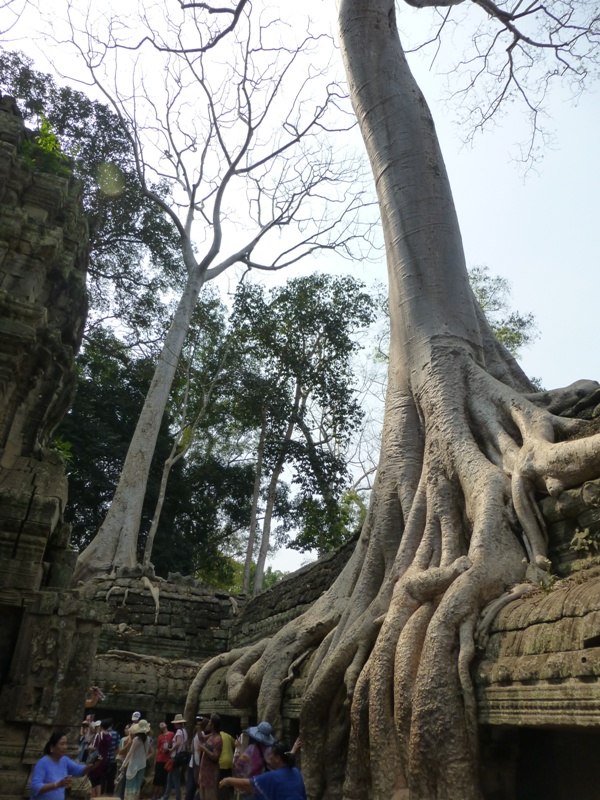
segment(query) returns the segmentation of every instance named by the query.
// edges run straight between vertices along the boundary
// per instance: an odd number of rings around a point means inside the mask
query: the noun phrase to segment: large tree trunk
[[[586,381],[559,392],[536,396],[512,356],[495,340],[470,291],[456,214],[431,115],[406,63],[397,32],[393,0],[340,0],[340,36],[352,99],[371,162],[378,193],[388,259],[391,333],[389,380],[380,463],[369,511],[356,551],[338,580],[315,605],[266,644],[259,658],[248,651],[228,670],[229,700],[244,707],[257,698],[260,716],[278,726],[281,696],[290,665],[309,650],[313,652],[300,715],[304,771],[309,797],[432,800],[475,800],[479,797],[476,711],[469,667],[475,651],[475,628],[482,607],[524,578],[527,560],[542,575],[547,568],[545,531],[534,500],[534,491],[554,493],[600,473],[600,437],[555,444],[556,434],[572,431],[578,424],[552,415],[592,388]]]
[[[199,293],[204,282],[205,268],[197,267],[190,272],[186,286],[176,310],[157,364],[156,369],[130,444],[117,488],[107,515],[94,539],[78,557],[73,581],[87,580],[95,575],[110,573],[114,567],[123,566],[134,567],[137,563],[137,545],[139,528],[149,472],[161,423],[179,360]]]

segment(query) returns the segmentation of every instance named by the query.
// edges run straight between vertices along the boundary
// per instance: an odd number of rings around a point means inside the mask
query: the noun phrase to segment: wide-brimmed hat
[[[172,721],[173,724],[185,724],[186,720],[184,719],[182,714],[176,714],[173,720]]]
[[[251,738],[268,746],[272,746],[276,740],[272,732],[272,727],[269,722],[263,721],[257,726],[248,728],[248,733]]]
[[[150,733],[151,727],[148,721],[142,718],[140,721],[132,725],[129,730],[129,733],[135,735],[139,733],[146,733],[144,734]]]

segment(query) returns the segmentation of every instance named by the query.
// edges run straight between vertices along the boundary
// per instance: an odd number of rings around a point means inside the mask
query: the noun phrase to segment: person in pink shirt
[[[206,728],[206,738],[200,743],[199,748],[202,755],[200,765],[198,783],[200,794],[200,800],[217,800],[219,780],[219,761],[222,750],[222,739],[220,734],[221,720],[219,714],[212,714]]]
[[[234,758],[233,773],[235,777],[250,779],[268,770],[267,758],[275,741],[270,723],[263,721],[256,726],[250,727],[247,732],[251,743],[243,752],[239,752],[237,746]],[[241,800],[252,800],[253,794],[241,792],[240,796]]]

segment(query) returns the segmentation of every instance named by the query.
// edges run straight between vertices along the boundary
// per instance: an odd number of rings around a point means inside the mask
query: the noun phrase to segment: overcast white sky
[[[433,113],[450,177],[460,220],[468,265],[487,265],[493,273],[506,277],[511,282],[513,306],[521,312],[534,312],[540,332],[539,340],[523,352],[522,364],[527,374],[539,377],[546,389],[564,385],[580,378],[600,379],[600,329],[599,325],[600,273],[598,259],[600,160],[598,152],[598,132],[600,128],[600,104],[598,94],[587,92],[575,106],[566,96],[555,96],[548,107],[547,125],[555,134],[554,148],[545,150],[543,162],[526,176],[511,158],[518,120],[508,115],[502,126],[478,138],[472,148],[461,145],[461,132],[454,123],[452,107],[441,101],[442,84],[420,59],[414,67]],[[375,280],[386,281],[384,264],[355,265],[354,273],[368,282]],[[294,569],[306,556],[281,553],[272,562],[277,569]],[[318,18],[332,17],[333,0],[312,0],[309,4]],[[40,56],[25,40],[4,43],[8,49],[23,49],[36,59]],[[22,29],[12,36],[25,33]]]

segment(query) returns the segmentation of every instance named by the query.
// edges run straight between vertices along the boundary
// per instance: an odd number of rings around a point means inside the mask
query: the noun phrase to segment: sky
[[[552,146],[545,149],[542,160],[526,173],[514,159],[515,134],[523,122],[514,109],[489,132],[477,137],[472,145],[463,145],[465,128],[456,125],[455,107],[444,99],[444,83],[423,58],[415,57],[412,65],[432,110],[450,178],[461,227],[468,266],[485,265],[495,274],[508,278],[512,288],[512,306],[521,312],[535,314],[540,338],[522,352],[521,364],[528,375],[539,378],[546,389],[566,385],[581,378],[600,379],[600,327],[598,323],[600,290],[598,245],[600,166],[597,135],[600,128],[600,98],[597,91],[588,91],[574,104],[565,93],[557,92],[548,103],[546,125],[553,136]],[[24,28],[15,28],[3,45],[10,49],[23,49],[39,63],[42,57]],[[379,264],[354,264],[353,273],[367,282],[386,282],[383,258]],[[333,0],[307,0],[303,6],[317,19],[333,18]],[[299,566],[307,556],[286,551],[271,560],[273,568],[289,570]],[[36,23],[24,20],[25,27]]]

